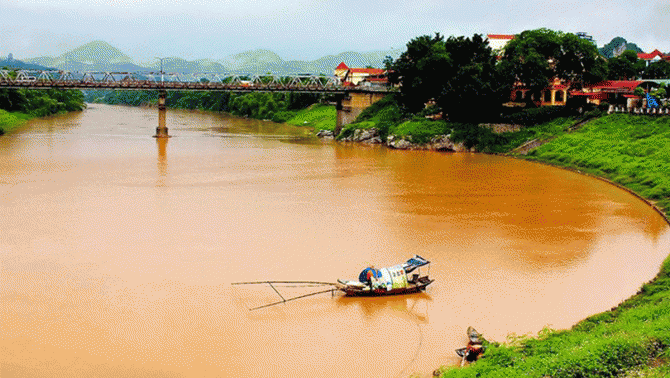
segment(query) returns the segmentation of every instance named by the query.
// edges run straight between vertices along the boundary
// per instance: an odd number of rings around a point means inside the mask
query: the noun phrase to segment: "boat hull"
[[[405,288],[399,288],[390,290],[378,289],[371,290],[369,286],[363,287],[353,287],[342,285],[338,285],[338,289],[345,293],[348,296],[380,296],[399,295],[416,293],[425,290],[426,287],[435,281],[431,279],[424,279],[419,282],[410,284]]]

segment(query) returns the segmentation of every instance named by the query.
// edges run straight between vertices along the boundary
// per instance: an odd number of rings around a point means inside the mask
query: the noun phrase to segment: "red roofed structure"
[[[489,45],[493,50],[498,52],[499,55],[502,55],[502,51],[503,51],[508,42],[515,38],[515,35],[501,34],[487,34]]]
[[[662,60],[670,61],[670,55],[666,55],[661,52],[657,49],[656,48],[653,52],[649,53],[639,53],[637,54],[638,58],[646,61],[647,65],[647,66],[655,62]]]
[[[341,62],[336,68],[335,70],[337,71],[338,70],[347,70],[350,68],[343,62]]]
[[[386,76],[386,71],[382,69],[372,68],[349,68],[343,61],[335,68],[334,75],[338,77],[345,86],[356,86],[366,81],[367,85],[375,84],[373,85],[386,85],[387,81]]]
[[[570,92],[570,96],[582,96],[586,97],[587,101],[591,103],[598,104],[602,101],[606,101],[612,104],[626,104],[627,107],[631,107],[640,98],[634,94],[635,89],[645,82],[641,81],[609,80],[586,86],[580,90]]]

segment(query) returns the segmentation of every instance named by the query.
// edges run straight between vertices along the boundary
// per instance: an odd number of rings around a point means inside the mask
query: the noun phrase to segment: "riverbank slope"
[[[637,294],[609,311],[594,315],[576,324],[569,330],[545,330],[536,337],[512,337],[504,343],[490,343],[484,358],[466,368],[443,367],[435,371],[442,377],[607,377],[615,376],[634,377],[670,377],[670,256],[664,262],[656,278],[642,287]],[[512,154],[517,157],[554,165],[601,177],[632,191],[656,207],[668,220],[670,213],[670,117],[637,116],[622,114],[605,116],[590,121],[578,130],[561,133],[524,156]]]
[[[20,127],[29,119],[74,111],[80,111],[85,108],[83,92],[76,90],[52,90],[0,89],[0,135],[14,130]]]
[[[8,112],[4,110],[0,109],[0,135],[11,132],[16,129],[23,125],[28,120],[34,118],[34,117],[24,113],[18,112]]]

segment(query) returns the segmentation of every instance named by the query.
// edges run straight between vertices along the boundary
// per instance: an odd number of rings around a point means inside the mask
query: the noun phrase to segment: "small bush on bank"
[[[526,126],[530,126],[545,123],[557,118],[567,116],[571,113],[564,107],[560,106],[546,106],[542,107],[525,109],[519,112],[502,116],[501,119],[501,123],[511,123]]]
[[[397,101],[395,94],[390,94],[381,99],[362,111],[361,113],[352,124],[346,126],[343,130],[344,134],[340,134],[339,138],[345,138],[354,133],[348,130],[349,128],[360,129],[376,128],[379,132],[380,137],[384,140],[390,134],[390,130],[394,128],[405,120],[409,116]]]
[[[319,130],[335,130],[336,116],[337,118],[335,107],[336,106],[320,104],[315,104],[305,109],[301,110],[296,113],[294,117],[287,121],[286,123],[298,126],[306,126],[318,131]]]
[[[283,123],[287,122],[293,118],[297,115],[297,111],[279,111],[275,113],[272,116],[271,120],[274,122],[279,123]]]
[[[389,130],[389,133],[401,137],[411,136],[412,142],[418,144],[427,144],[433,136],[440,135],[451,134],[451,129],[450,124],[442,120],[434,121],[419,117],[415,117],[414,119],[396,125]]]

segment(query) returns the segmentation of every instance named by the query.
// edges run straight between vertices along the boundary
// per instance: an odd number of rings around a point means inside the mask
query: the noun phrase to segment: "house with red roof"
[[[509,42],[510,41],[515,38],[515,35],[503,34],[487,34],[488,41],[489,45],[492,49],[498,56],[502,56],[504,49]]]
[[[349,68],[343,61],[335,68],[334,75],[339,78],[343,85],[348,86],[356,86],[360,85],[364,86],[377,85],[387,85],[386,71],[384,69],[370,68]]]
[[[670,55],[667,55],[662,53],[657,49],[650,53],[639,53],[637,54],[639,59],[645,60],[647,66],[648,66],[653,63],[663,60],[669,61],[670,63]]]
[[[640,87],[645,81],[609,80],[585,86],[581,90],[569,92],[571,96],[581,97],[585,98],[588,103],[592,103],[597,105],[603,102],[616,105],[624,105],[628,108],[635,107],[640,103],[641,97],[634,94],[636,88]]]

